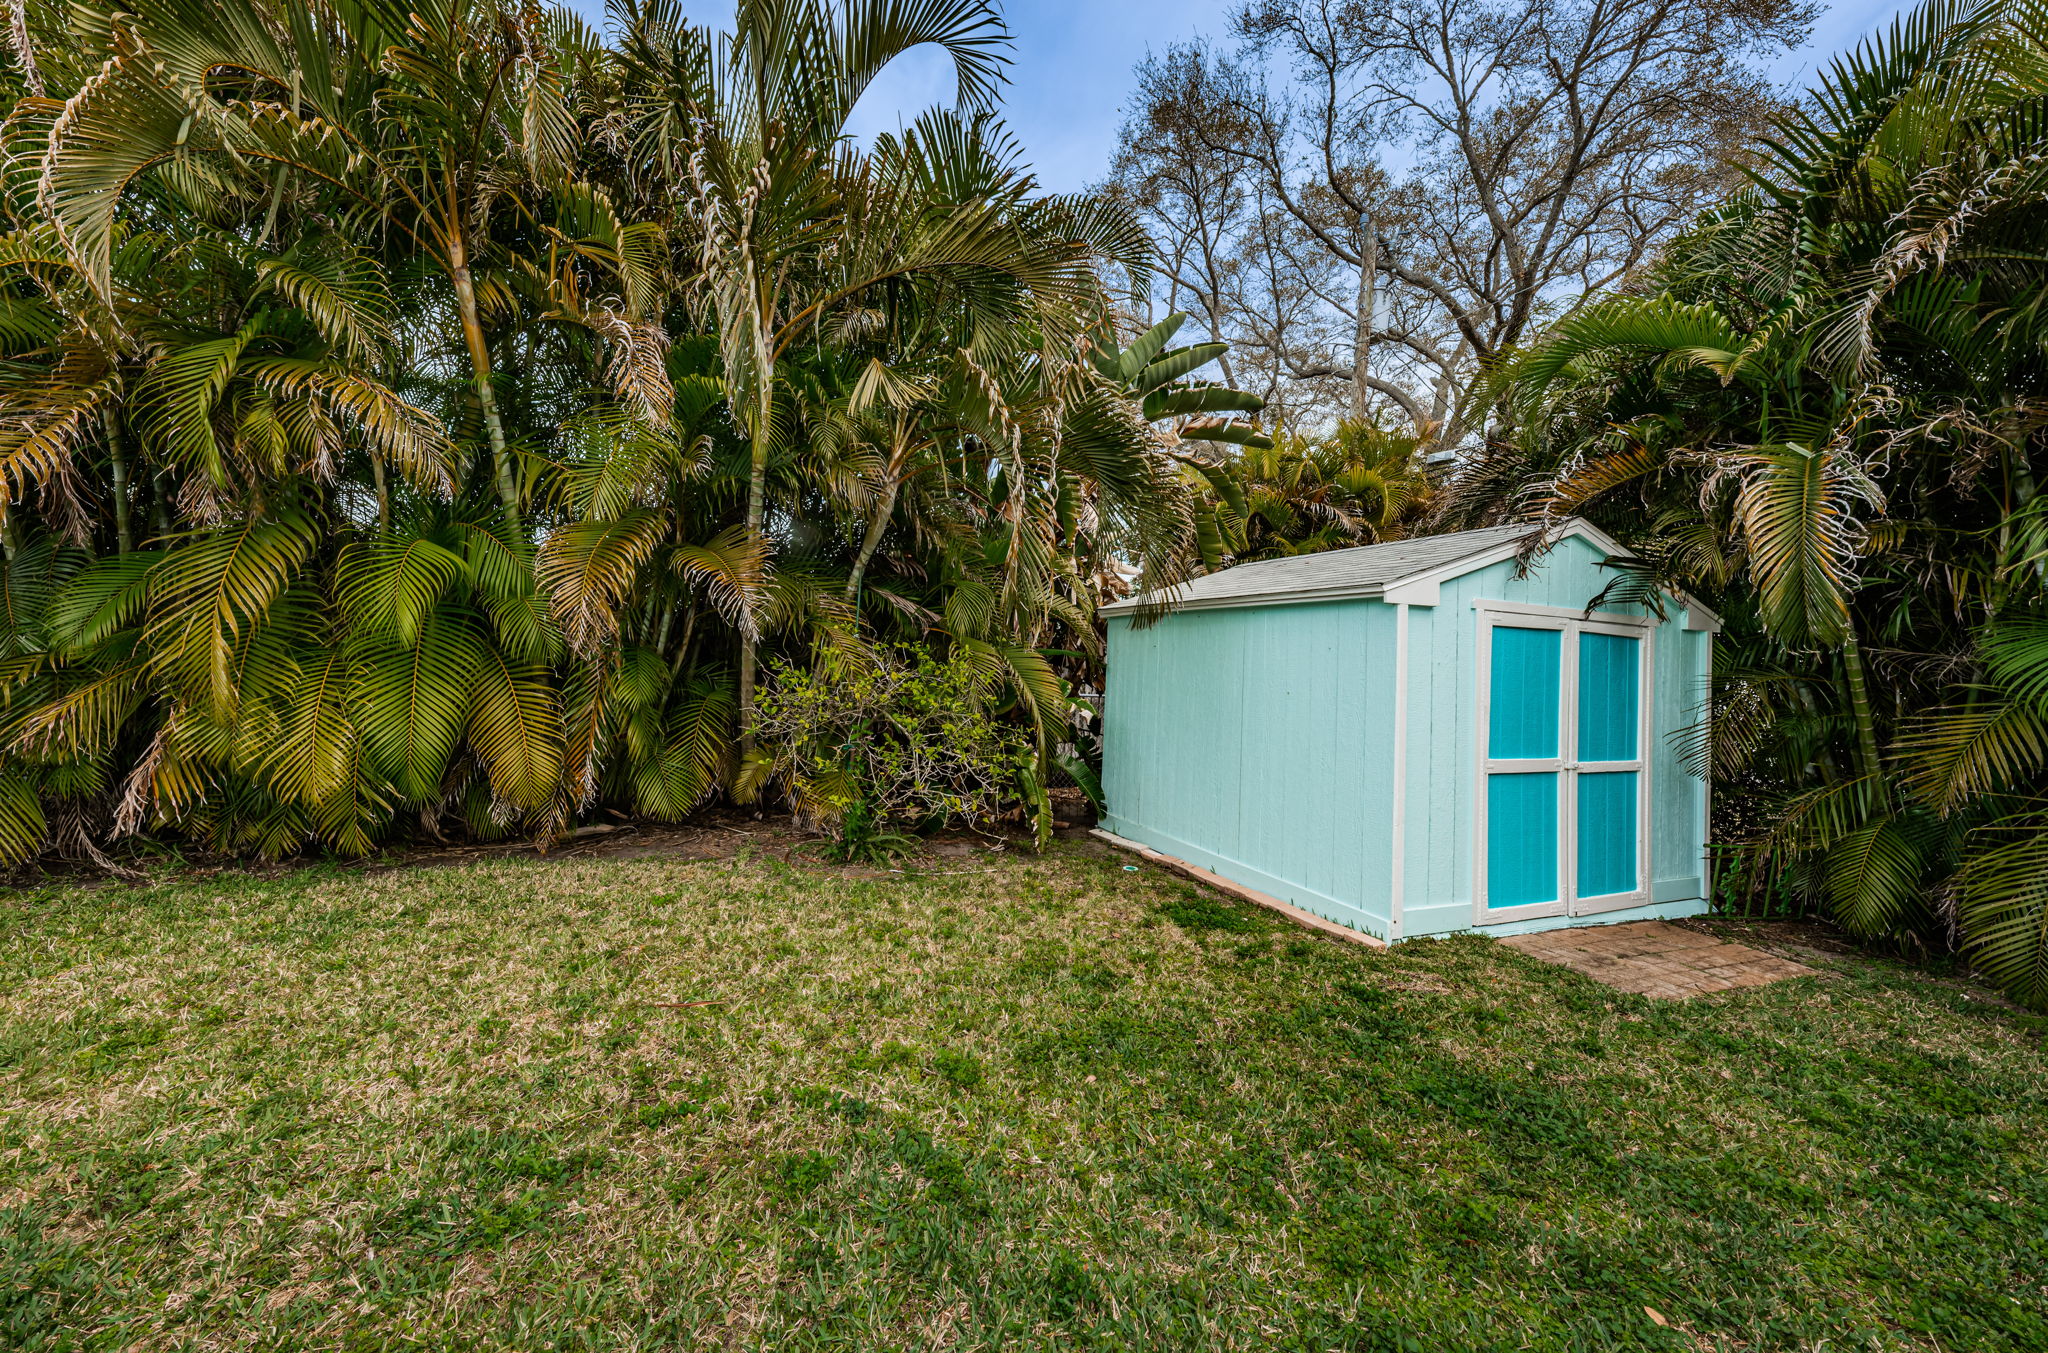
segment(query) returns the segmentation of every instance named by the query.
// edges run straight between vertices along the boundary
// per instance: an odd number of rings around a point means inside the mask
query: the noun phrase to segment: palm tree
[[[1228,350],[1220,341],[1168,348],[1187,317],[1173,313],[1120,350],[1105,336],[1098,336],[1093,358],[1098,371],[1121,391],[1141,400],[1145,419],[1168,424],[1164,435],[1200,492],[1194,511],[1201,562],[1206,567],[1282,554],[1305,553],[1396,538],[1413,528],[1432,505],[1435,479],[1420,438],[1349,419],[1320,434],[1267,435],[1253,420],[1228,415],[1260,413],[1263,403],[1255,395],[1189,377]]]
[[[123,234],[110,268],[111,312],[54,256],[40,266],[54,337],[42,347],[18,353],[0,390],[0,440],[33,465],[48,517],[78,522],[70,543],[48,535],[11,561],[10,587],[33,575],[42,583],[11,614],[13,700],[0,741],[58,803],[114,792],[117,819],[131,829],[153,820],[196,828],[228,848],[291,849],[310,831],[344,849],[366,849],[386,796],[362,749],[362,703],[351,695],[356,647],[321,599],[321,516],[351,513],[349,466],[369,462],[380,491],[377,517],[389,526],[391,466],[422,500],[446,495],[453,451],[436,420],[379,380],[392,303],[378,264],[334,239],[309,234],[278,255],[211,240]],[[77,464],[96,432],[115,470],[114,552],[96,559]],[[159,538],[138,549],[124,502],[123,463],[149,481]],[[17,813],[9,855],[35,846],[37,816]],[[111,352],[91,344],[90,333],[111,323],[126,345]],[[118,787],[107,781],[125,746],[134,756]],[[474,670],[452,673],[455,691],[476,691]],[[198,526],[177,531],[173,515]]]
[[[1067,706],[1066,675],[1097,649],[1092,607],[1132,569],[1163,582],[1193,566],[1191,502],[1156,405],[1190,397],[1182,423],[1214,401],[1174,379],[1142,393],[1088,361],[1088,338],[1111,309],[1111,274],[1142,274],[1150,247],[1128,212],[1093,199],[1043,196],[984,107],[1001,69],[1000,24],[980,5],[750,4],[723,40],[683,24],[666,0],[621,10],[609,46],[562,13],[459,0],[423,16],[381,5],[291,9],[265,0],[173,0],[171,7],[73,30],[38,5],[26,10],[44,87],[0,127],[12,163],[41,170],[0,179],[0,502],[0,859],[19,860],[50,844],[103,859],[110,838],[166,830],[233,852],[362,851],[406,833],[554,836],[600,805],[671,818],[750,783],[738,743],[762,650],[798,662],[861,663],[885,629],[966,660],[992,708],[1035,729],[1038,761],[1018,776],[1027,799]],[[937,112],[864,151],[842,141],[846,111],[891,54],[927,39],[954,51],[967,112]]]
[[[646,288],[634,274],[639,255],[601,197],[574,177],[579,130],[570,95],[571,69],[588,55],[589,36],[561,13],[491,0],[460,0],[416,10],[387,1],[273,11],[259,0],[174,0],[126,19],[134,40],[84,83],[51,128],[42,174],[42,207],[80,272],[103,297],[110,287],[109,264],[122,199],[151,176],[191,176],[207,159],[271,171],[271,217],[298,193],[331,194],[347,235],[368,239],[397,234],[446,277],[490,457],[492,482],[508,527],[519,529],[519,476],[500,410],[485,319],[487,285],[502,302],[512,290],[490,258],[494,227],[505,215],[550,226],[585,259],[602,259],[624,275],[627,293]],[[586,228],[561,231],[559,218],[580,219]]]
[[[1395,540],[1416,529],[1432,505],[1436,478],[1415,434],[1389,431],[1374,424],[1344,420],[1325,435],[1282,432],[1259,446],[1247,446],[1227,459],[1194,463],[1214,490],[1218,545],[1238,562]]]
[[[1034,298],[1037,322],[1061,324],[1057,303],[1088,304],[1095,296],[1092,251],[1029,229],[1032,214],[1020,210],[1030,184],[1019,178],[957,194],[947,167],[970,162],[979,149],[967,128],[927,120],[929,129],[863,154],[845,147],[846,122],[861,94],[888,63],[913,46],[936,44],[952,57],[960,108],[971,115],[989,107],[1007,60],[1003,22],[986,0],[834,5],[815,0],[742,0],[733,33],[716,36],[642,16],[633,25],[648,49],[673,54],[664,67],[681,75],[672,94],[679,106],[644,110],[642,139],[674,139],[678,126],[689,130],[693,225],[701,242],[697,283],[716,317],[727,393],[751,450],[745,532],[765,559],[768,469],[777,434],[777,377],[793,346],[888,322],[890,308],[919,301],[977,308],[986,322],[1020,319],[1019,299]],[[742,740],[750,742],[758,646],[750,626],[740,645],[738,703]]]
[[[1940,945],[1951,924],[1974,959],[2021,1000],[2048,1006],[2048,897],[2039,884],[2048,801],[2048,646],[2037,642],[2043,596],[2037,486],[2048,419],[2048,275],[2033,244],[2048,227],[2041,197],[2048,87],[2035,56],[2044,9],[1933,2],[1842,62],[1763,147],[1758,188],[1707,219],[1632,293],[1587,307],[1494,374],[1512,419],[1450,488],[1445,521],[1589,513],[1641,550],[1652,576],[1724,597],[1735,661],[1718,671],[1707,757],[1733,799],[1762,800],[1750,853],[1761,873],[1818,896],[1850,932]]]

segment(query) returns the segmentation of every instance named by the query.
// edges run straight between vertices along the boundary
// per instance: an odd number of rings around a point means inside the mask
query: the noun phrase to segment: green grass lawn
[[[1481,940],[1412,943],[1386,954],[1329,942],[1146,869],[1065,844],[1045,858],[973,857],[919,878],[848,877],[772,861],[524,861],[368,875],[337,870],[9,895],[0,900],[0,1348],[586,1349],[1929,1349],[2048,1349],[2048,1066],[2042,1022],[1890,965],[1845,960],[1818,978],[1670,1005],[1622,995]]]

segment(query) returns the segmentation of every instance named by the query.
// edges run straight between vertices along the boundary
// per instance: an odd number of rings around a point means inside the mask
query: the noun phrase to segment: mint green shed
[[[1475,928],[1498,934],[1704,912],[1708,792],[1679,749],[1706,696],[1718,619],[1692,598],[1675,594],[1661,609],[1607,600],[1626,550],[1586,522],[1572,520],[1555,529],[1525,566],[1517,561],[1534,528],[1516,525],[1245,564],[1204,576],[1168,595],[1110,604],[1103,777],[1110,832],[1385,941]]]

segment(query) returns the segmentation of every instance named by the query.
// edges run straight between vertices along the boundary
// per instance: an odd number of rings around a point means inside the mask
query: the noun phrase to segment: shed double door
[[[1475,900],[1479,925],[1566,914],[1581,915],[1641,905],[1647,900],[1648,779],[1645,755],[1650,631],[1624,617],[1603,621],[1528,614],[1481,612],[1481,740]]]

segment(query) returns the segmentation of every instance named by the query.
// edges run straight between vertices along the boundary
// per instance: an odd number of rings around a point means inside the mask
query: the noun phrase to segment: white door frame
[[[1474,602],[1478,630],[1476,756],[1474,787],[1473,885],[1474,925],[1491,925],[1563,915],[1586,915],[1646,905],[1649,900],[1651,698],[1654,690],[1654,618],[1484,599]],[[1488,775],[1514,772],[1558,774],[1558,900],[1493,910],[1487,907],[1488,823]],[[1539,760],[1497,760],[1489,757],[1492,635],[1496,626],[1554,630],[1561,631],[1557,757]],[[1579,635],[1586,632],[1611,634],[1639,640],[1637,757],[1632,760],[1581,763],[1577,760]],[[1581,771],[1593,773],[1634,771],[1637,775],[1637,885],[1632,891],[1583,899],[1577,893],[1577,776]]]

